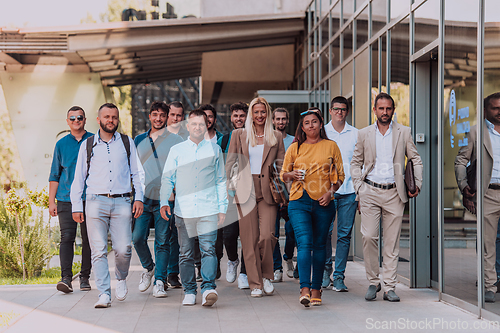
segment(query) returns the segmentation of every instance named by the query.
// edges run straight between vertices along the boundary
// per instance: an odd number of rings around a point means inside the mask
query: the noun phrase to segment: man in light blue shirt
[[[289,221],[287,206],[280,205],[277,215],[276,222],[275,236],[279,238],[280,230],[280,221],[282,217],[285,221],[285,233],[286,237],[283,258],[286,263],[286,273],[289,278],[293,278],[295,269],[292,260],[296,243],[295,238],[291,224]],[[273,124],[276,130],[280,131],[282,134],[285,150],[286,151],[293,141],[294,137],[286,133],[286,129],[289,122],[289,113],[287,109],[282,107],[278,107],[273,111],[272,118]],[[279,242],[277,242],[273,252],[273,262],[274,276],[273,283],[282,282],[283,278],[283,268]]]
[[[86,184],[86,205],[85,210],[88,236],[91,248],[92,265],[95,275],[95,280],[99,294],[99,301],[93,305],[97,308],[108,308],[111,304],[111,283],[107,258],[108,232],[110,233],[115,257],[115,274],[117,281],[115,295],[119,301],[125,300],[128,290],[126,283],[132,251],[131,243],[132,237],[132,213],[136,219],[143,212],[144,172],[138,157],[135,145],[131,138],[116,132],[119,121],[119,114],[118,109],[114,104],[106,103],[99,108],[97,120],[100,126],[98,133],[89,138],[80,146],[75,173],[70,195],[72,205],[73,219],[79,223],[83,222],[83,211],[82,194]],[[131,178],[135,189],[135,196],[133,206],[131,200]],[[91,155],[88,155],[87,144],[89,139],[91,143]]]
[[[346,292],[349,290],[344,283],[346,265],[350,247],[351,235],[352,229],[354,222],[357,205],[356,196],[350,172],[350,164],[354,151],[357,140],[358,130],[345,121],[349,112],[348,100],[340,95],[332,99],[330,113],[332,119],[324,128],[329,139],[335,141],[339,147],[344,165],[345,181],[335,194],[334,202],[337,214],[337,237],[335,261],[335,270],[333,273],[333,290],[340,292]],[[334,224],[335,216],[334,216],[330,227],[326,245],[327,253],[324,275],[322,286],[325,288],[329,286],[330,282],[330,276],[333,270],[332,249],[331,238]]]
[[[217,236],[217,227],[223,225],[228,204],[226,186],[226,179],[222,152],[218,144],[208,141],[204,138],[207,128],[207,116],[201,109],[190,111],[187,127],[190,136],[187,140],[172,147],[166,161],[162,176],[160,194],[161,216],[168,221],[171,211],[168,200],[174,188],[176,189],[174,214],[179,237],[180,253],[179,263],[181,279],[184,286],[185,296],[182,305],[194,305],[196,301],[197,286],[195,278],[194,253],[195,241],[194,237],[198,236],[200,250],[202,255],[201,274],[203,279],[201,286],[203,306],[212,306],[218,299],[215,282],[217,266],[217,258],[215,252],[215,244]]]

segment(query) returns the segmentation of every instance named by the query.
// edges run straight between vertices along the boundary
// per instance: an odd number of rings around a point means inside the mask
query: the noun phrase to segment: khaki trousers
[[[270,205],[265,202],[263,198],[260,183],[259,175],[252,175],[254,182],[254,189],[248,201],[240,206],[242,212],[250,212],[244,216],[240,216],[239,222],[240,236],[245,263],[250,289],[263,289],[263,278],[274,279],[273,262],[273,252],[277,239],[274,235],[277,210],[277,205]]]
[[[394,290],[397,282],[397,270],[399,255],[399,243],[401,231],[402,218],[404,210],[404,205],[399,196],[396,188],[386,190],[377,188],[367,184],[364,182],[359,191],[359,197],[361,216],[361,230],[363,242],[363,250],[366,275],[371,285],[376,285],[380,283],[378,249],[379,229],[380,219],[382,219],[383,235],[383,271],[384,291]]]
[[[497,280],[497,276],[495,267],[496,257],[496,243],[498,222],[500,217],[500,190],[487,189],[484,199],[483,198],[484,208],[484,264],[485,290],[496,292],[497,288],[494,284]]]

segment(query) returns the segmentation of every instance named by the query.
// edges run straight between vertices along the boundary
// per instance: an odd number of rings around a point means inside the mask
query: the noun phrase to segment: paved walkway
[[[363,264],[348,262],[346,283],[349,288],[349,293],[339,293],[324,289],[323,306],[306,308],[298,303],[298,281],[284,276],[284,282],[275,284],[275,295],[256,299],[250,298],[250,290],[239,290],[236,283],[230,284],[225,281],[225,263],[222,278],[218,282],[219,301],[211,308],[201,307],[201,295],[197,296],[197,305],[193,307],[181,307],[183,293],[181,289],[169,290],[167,299],[154,299],[151,289],[141,294],[137,287],[142,270],[135,252],[128,281],[129,291],[127,299],[121,302],[113,298],[112,305],[109,309],[94,309],[93,305],[97,299],[98,293],[92,280],[92,291],[80,292],[76,280],[74,293],[66,295],[56,291],[55,285],[13,286],[0,286],[0,332],[59,332],[70,333],[85,332],[190,332],[253,332],[291,333],[298,332],[362,332],[377,329],[394,332],[410,330],[443,332],[448,331],[477,332],[498,332],[500,327],[488,327],[489,322],[477,319],[475,315],[439,301],[437,292],[429,289],[411,289],[400,283],[396,291],[402,300],[399,304],[382,301],[382,293],[378,294],[377,301],[365,302],[364,297],[367,286]]]

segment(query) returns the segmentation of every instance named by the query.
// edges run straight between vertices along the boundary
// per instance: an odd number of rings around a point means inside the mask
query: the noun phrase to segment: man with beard
[[[418,196],[422,183],[422,177],[423,165],[411,135],[411,129],[392,121],[395,109],[393,97],[385,93],[381,93],[375,97],[373,110],[377,120],[374,124],[360,130],[351,162],[351,175],[355,191],[359,199],[359,207],[361,215],[361,230],[363,242],[363,251],[366,275],[370,285],[364,299],[370,301],[375,299],[377,292],[381,290],[378,254],[379,224],[382,216],[383,238],[383,269],[384,291],[383,299],[392,302],[399,302],[400,298],[395,292],[399,251],[400,234],[405,203],[411,198]],[[417,189],[414,195],[407,191],[404,179],[405,167],[405,156],[413,162],[415,179]]]
[[[205,139],[212,142],[213,143],[217,143],[218,140],[222,135],[223,134],[216,130],[215,125],[216,127],[217,117],[217,112],[215,108],[211,105],[209,104],[205,104],[200,107],[200,110],[204,111],[206,113],[208,125],[207,126],[207,131],[205,135]]]
[[[239,227],[237,211],[232,198],[230,198],[226,219],[226,226],[218,230],[216,246],[216,251],[218,262],[218,274],[220,271],[220,262],[223,256],[223,246],[225,246],[228,259],[226,275],[226,280],[232,284],[236,279],[237,269],[239,262],[237,251],[239,231]],[[244,128],[249,106],[242,102],[230,105],[231,117],[231,122],[234,129]],[[238,279],[238,285],[239,289],[247,289],[249,288],[243,256],[241,254],[241,260],[240,273]],[[221,148],[224,154],[227,154],[231,137],[232,131],[217,139],[217,143]]]
[[[225,172],[222,152],[219,146],[205,139],[207,124],[206,114],[201,110],[197,109],[190,112],[188,123],[189,139],[172,147],[166,162],[162,177],[160,194],[161,198],[161,213],[163,218],[168,220],[171,210],[167,200],[176,187],[175,206],[175,219],[179,234],[180,254],[179,260],[181,277],[184,287],[185,296],[182,305],[195,305],[197,289],[194,261],[195,236],[198,236],[201,254],[201,274],[203,279],[201,286],[203,306],[212,306],[218,299],[215,282],[217,263],[215,252],[215,245],[217,234],[217,228],[224,223],[227,206],[227,196]]]
[[[484,149],[483,162],[477,164],[483,166],[484,220],[484,252],[485,302],[491,303],[495,303],[495,294],[498,288],[497,275],[495,268],[496,256],[496,246],[498,226],[500,215],[500,169],[498,166],[500,162],[500,93],[497,92],[486,97],[484,101],[484,115],[486,119],[483,124]],[[470,188],[472,184],[468,184],[467,177],[467,164],[476,160],[477,152],[477,125],[472,127],[467,135],[468,141],[467,146],[461,147],[455,160],[455,172],[457,183],[464,197],[464,205],[470,211],[475,213],[476,192]]]
[[[53,158],[49,180],[49,212],[51,216],[58,216],[61,236],[60,249],[59,253],[61,270],[61,279],[56,286],[57,290],[68,293],[73,291],[72,284],[72,267],[74,252],[74,244],[77,231],[77,222],[73,220],[70,193],[70,188],[73,181],[78,153],[81,143],[94,134],[85,130],[86,119],[84,110],[78,106],[73,106],[68,111],[66,120],[71,132],[57,142],[54,151]],[[82,240],[82,262],[80,276],[80,290],[87,291],[91,289],[89,281],[91,266],[91,253],[87,233],[86,223],[84,220],[80,225]],[[57,198],[57,205],[55,201]]]
[[[184,121],[184,111],[185,113],[184,107],[182,103],[178,101],[175,101],[168,104],[169,108],[167,119],[167,130],[172,133],[181,136],[183,140],[186,140],[189,134],[187,130],[182,126],[182,121]]]
[[[128,292],[126,281],[130,265],[132,232],[131,227],[133,213],[136,219],[141,215],[143,210],[144,172],[132,140],[127,136],[116,132],[119,122],[119,112],[117,107],[110,103],[105,103],[99,108],[97,120],[100,126],[97,134],[87,139],[85,143],[81,145],[78,155],[74,180],[71,187],[71,201],[74,220],[81,224],[84,220],[82,197],[83,191],[86,185],[86,205],[85,210],[87,221],[87,230],[91,248],[93,266],[97,288],[99,292],[99,300],[93,305],[97,308],[108,308],[111,304],[111,287],[109,269],[107,258],[108,232],[111,236],[112,245],[115,256],[115,274],[117,281],[115,292],[116,299],[124,301]],[[135,194],[133,206],[131,200],[132,189],[131,184],[131,178],[135,189]]]
[[[275,236],[279,238],[280,230],[280,221],[282,217],[285,221],[285,231],[286,237],[283,258],[285,260],[287,268],[286,271],[288,277],[293,278],[295,269],[292,261],[295,245],[295,236],[290,222],[289,222],[287,206],[281,205],[277,214]],[[282,107],[278,107],[273,112],[273,124],[276,130],[280,131],[282,134],[285,150],[285,152],[294,140],[294,136],[288,135],[286,132],[286,128],[289,122],[289,113],[287,109]],[[277,242],[273,253],[274,271],[274,278],[272,282],[283,282],[283,268],[279,242]]]
[[[178,277],[178,272],[172,272],[168,271],[170,248],[169,244],[173,227],[170,222],[162,218],[160,212],[159,192],[161,185],[161,177],[164,165],[171,147],[183,141],[181,137],[166,130],[167,116],[169,108],[164,102],[153,102],[150,108],[149,119],[152,127],[146,132],[136,137],[134,141],[140,160],[145,171],[145,178],[144,209],[143,213],[135,222],[132,237],[134,246],[144,270],[139,283],[139,289],[142,293],[150,287],[152,277],[154,276],[153,296],[159,298],[167,296],[166,287],[167,281],[173,286],[181,286]],[[154,221],[155,235],[155,242],[154,247],[156,266],[152,256],[147,241],[149,234],[151,221]]]

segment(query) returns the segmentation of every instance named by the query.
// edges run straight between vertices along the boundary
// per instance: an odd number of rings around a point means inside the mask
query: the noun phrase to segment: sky
[[[0,27],[6,27],[10,28],[59,26],[74,25],[80,24],[81,20],[87,17],[87,11],[99,23],[99,14],[105,12],[107,8],[107,0],[0,0]],[[193,14],[199,17],[199,4],[200,0],[168,0],[174,7],[176,12],[180,17],[184,15]],[[160,13],[165,12],[166,5],[166,0],[160,0]]]

